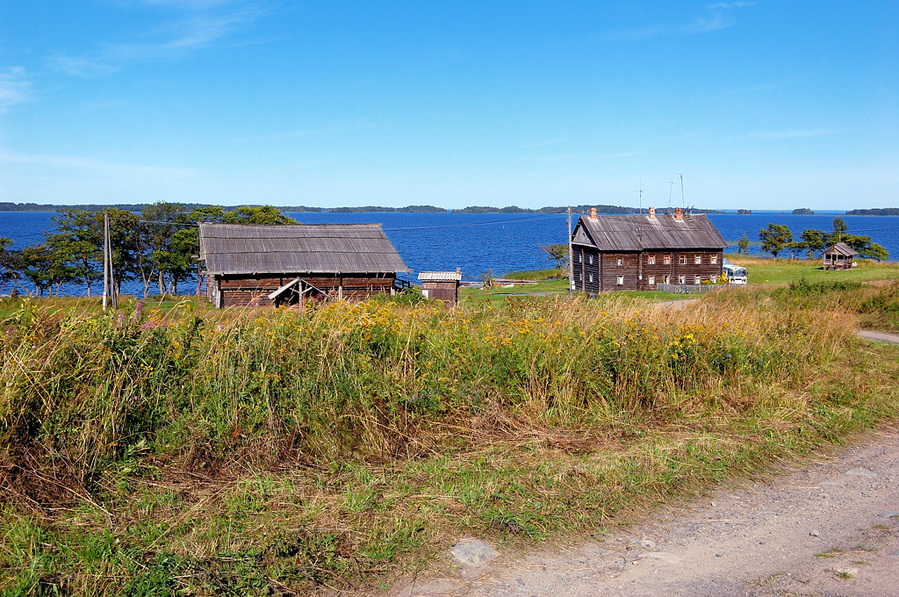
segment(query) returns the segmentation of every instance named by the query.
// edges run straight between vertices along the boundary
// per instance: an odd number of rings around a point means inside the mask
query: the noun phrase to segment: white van
[[[723,272],[727,277],[729,284],[746,285],[748,281],[746,269],[731,263],[725,258],[723,261]]]

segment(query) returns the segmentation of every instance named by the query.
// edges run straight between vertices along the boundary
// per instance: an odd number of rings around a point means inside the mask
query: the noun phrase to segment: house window
[[[699,275],[695,275],[694,278],[694,282],[696,285],[700,285],[701,283],[701,276]]]
[[[696,255],[694,258],[694,263],[697,265],[701,265],[702,261],[702,256],[700,255]]]
[[[623,258],[619,257],[617,259],[617,264],[618,266],[622,266],[623,264]]]
[[[652,276],[652,275],[648,277],[648,284],[651,286],[655,285],[655,276]]]
[[[591,284],[594,280],[593,279],[593,275],[591,272],[588,276],[588,280]]]
[[[686,282],[686,276],[684,275],[680,275],[678,279],[680,285],[684,285]]]
[[[679,264],[684,265],[687,263],[687,259],[686,255],[680,255],[679,258]]]
[[[665,255],[663,259],[663,263],[666,265],[670,265],[671,263],[671,255]]]
[[[710,259],[711,264],[717,264],[718,262],[718,256],[716,255],[712,255],[711,254]]]
[[[591,253],[588,257],[588,262],[591,266],[593,263],[593,256]]]
[[[656,261],[656,257],[653,255],[649,255],[647,258],[647,264],[650,265],[655,265]]]
[[[670,275],[665,275],[663,279],[665,284],[670,284],[670,279],[671,281]]]
[[[624,285],[624,276],[617,276],[617,285],[620,286]]]
[[[578,259],[579,263],[583,263],[583,253],[581,250],[578,255]]]

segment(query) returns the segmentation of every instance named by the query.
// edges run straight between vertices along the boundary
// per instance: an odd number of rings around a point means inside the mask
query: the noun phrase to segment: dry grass
[[[736,292],[709,297],[676,312],[659,309],[632,297],[568,298],[471,305],[451,312],[429,304],[404,306],[387,303],[339,304],[308,312],[270,311],[195,312],[191,307],[104,316],[62,310],[50,313],[28,302],[7,320],[0,371],[0,484],[4,489],[0,583],[12,594],[58,590],[70,594],[147,593],[174,591],[213,594],[226,588],[248,594],[347,589],[413,570],[462,533],[514,544],[590,531],[626,521],[657,502],[795,454],[896,413],[898,365],[892,347],[860,346],[850,334],[859,314],[826,300],[802,301],[789,294]]]

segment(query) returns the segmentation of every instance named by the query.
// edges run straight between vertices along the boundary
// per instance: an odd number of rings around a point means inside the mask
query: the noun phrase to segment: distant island
[[[299,206],[275,206],[279,211],[286,213],[460,213],[547,214],[562,214],[567,212],[570,206],[548,206],[535,209],[512,206],[501,207],[479,206],[472,206],[460,209],[449,209],[428,205],[413,205],[402,207],[368,206],[323,208],[298,205]],[[149,204],[117,204],[111,205],[83,204],[53,205],[47,204],[0,202],[0,212],[56,212],[70,210],[100,211],[113,208],[139,213]],[[593,207],[601,214],[640,214],[648,209],[609,205],[579,205],[570,207],[572,213],[589,213]],[[691,208],[692,213],[719,214],[724,211]],[[200,207],[209,207],[209,204],[190,204],[182,204],[187,211]],[[221,206],[226,211],[238,209],[239,206]],[[659,212],[665,212],[664,208],[657,208]]]
[[[310,208],[278,207],[283,211],[292,211],[296,212],[303,211],[310,211],[314,210],[319,212],[338,213],[369,213],[373,212],[392,213],[442,213],[449,210],[430,205],[414,205],[398,208],[391,207],[375,206],[340,207],[332,208]]]
[[[738,209],[737,212],[738,215],[750,215],[752,214],[752,210],[750,209]]]
[[[792,212],[793,215],[814,215],[814,211],[808,208],[797,208],[799,209],[794,209]]]
[[[55,212],[71,210],[100,211],[107,209],[118,209],[135,213],[142,212],[149,204],[67,204],[59,205],[28,203],[0,202],[0,212]],[[319,212],[326,211],[322,208],[302,206],[294,206],[290,207],[277,207],[282,211],[305,212]],[[210,204],[187,203],[179,203],[187,212],[197,208],[210,207]],[[242,206],[220,206],[226,211],[235,210]]]
[[[899,215],[899,208],[876,208],[872,209],[855,209],[846,212],[846,215],[875,216],[895,216]]]

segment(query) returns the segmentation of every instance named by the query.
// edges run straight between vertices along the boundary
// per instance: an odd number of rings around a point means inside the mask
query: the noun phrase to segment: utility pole
[[[571,207],[569,204],[567,211],[568,239],[568,253],[569,259],[568,263],[569,289],[569,296],[572,296],[574,284],[573,269],[573,252],[572,241],[571,218]]]
[[[108,266],[109,262],[108,255],[109,251],[108,240],[108,230],[109,226],[108,217],[108,212],[104,210],[104,228],[103,261],[103,284],[102,307],[105,313],[107,306],[109,283],[109,275]]]
[[[104,280],[103,309],[106,310],[108,297],[110,298],[112,307],[117,309],[117,293],[115,285],[110,228],[108,212],[104,212]]]
[[[197,276],[196,295],[197,305],[200,306],[201,288],[201,269],[199,260],[199,256],[191,256],[197,259]]]

